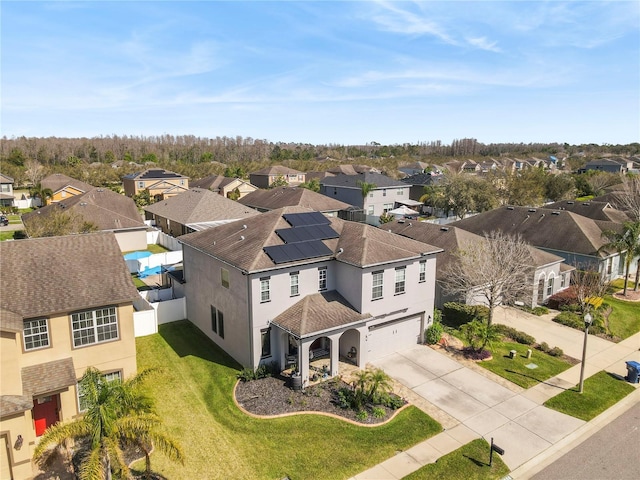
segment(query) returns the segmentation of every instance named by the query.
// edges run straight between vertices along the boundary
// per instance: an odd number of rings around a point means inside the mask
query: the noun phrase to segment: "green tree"
[[[357,181],[357,185],[361,188],[361,193],[363,198],[366,198],[369,194],[372,191],[378,187],[375,183],[362,181]]]
[[[628,278],[631,264],[634,258],[640,256],[640,222],[633,222],[629,221],[622,224],[624,225],[621,232],[609,230],[602,231],[602,236],[606,238],[609,242],[600,248],[601,251],[608,251],[613,250],[617,252],[622,256],[624,253],[625,271],[623,295],[627,297]],[[638,272],[636,272],[636,280],[635,291],[638,287]]]
[[[570,175],[564,174],[559,174],[557,175],[547,175],[544,186],[546,198],[555,202],[567,198],[574,198],[575,183],[574,180]]]
[[[387,213],[382,213],[384,214],[380,215],[379,220],[380,224],[383,224],[391,222],[395,219],[394,215]]]
[[[241,196],[241,194],[238,188],[236,186],[236,188],[227,194],[227,197],[232,200],[237,201]]]
[[[485,349],[488,344],[492,349],[492,342],[498,341],[501,339],[501,335],[497,330],[495,325],[491,325],[477,319],[475,319],[461,326],[460,330],[472,349],[475,351],[480,351]]]
[[[148,189],[145,189],[134,195],[132,197],[137,207],[141,208],[142,207],[150,205],[153,203],[150,193]]]
[[[278,175],[269,186],[269,188],[275,188],[284,186],[285,187],[289,185],[286,179],[282,175]]]
[[[53,192],[50,188],[46,188],[41,185],[41,183],[37,183],[34,187],[30,188],[29,192],[32,197],[40,199],[41,206],[47,206],[47,200],[53,198]]]
[[[305,188],[311,190],[315,192],[319,192],[320,190],[320,183],[318,179],[314,178],[306,182],[305,182],[301,184],[300,185],[301,188]]]
[[[443,189],[443,207],[447,213],[452,213],[458,218],[463,219],[468,213],[488,211],[498,206],[498,202],[497,193],[494,186],[488,181],[481,178],[464,174],[450,176],[446,182]]]
[[[508,203],[512,205],[525,206],[536,206],[544,203],[545,195],[545,185],[547,174],[542,170],[538,168],[528,168],[516,174],[510,175],[507,180]]]
[[[162,421],[154,412],[152,401],[140,388],[141,384],[151,371],[147,370],[126,381],[107,381],[97,369],[89,367],[78,384],[82,395],[82,404],[87,408],[82,416],[68,422],[59,423],[47,428],[34,451],[34,460],[41,465],[46,465],[54,459],[56,455],[72,441],[87,450],[79,453],[81,458],[78,477],[83,480],[102,480],[114,474],[121,478],[129,478],[130,474],[123,455],[123,447],[133,445],[144,448],[146,459],[146,473],[148,478],[151,471],[149,453],[152,445],[172,460],[183,462],[183,453],[178,444],[170,437],[159,430]]]

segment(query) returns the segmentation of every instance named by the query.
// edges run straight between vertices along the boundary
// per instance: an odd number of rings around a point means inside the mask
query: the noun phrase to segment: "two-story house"
[[[372,225],[379,225],[379,216],[401,205],[414,205],[418,203],[409,199],[410,186],[402,182],[378,173],[363,173],[355,175],[339,175],[324,178],[320,183],[320,193],[330,197],[363,209],[368,223]],[[370,185],[371,187],[365,196],[362,185]]]
[[[295,186],[305,182],[306,178],[305,173],[300,171],[279,165],[269,167],[250,173],[250,183],[259,188],[270,188],[272,184],[282,178],[289,186]]]
[[[309,380],[309,360],[326,356],[329,375],[338,375],[340,362],[346,359],[359,366],[421,342],[424,330],[432,322],[435,282],[435,255],[440,249],[365,224],[345,221],[300,207],[286,207],[243,220],[179,237],[183,247],[184,283],[188,319],[243,366],[255,368],[262,363],[276,363],[282,370],[292,362],[300,372],[303,384]]]
[[[52,193],[50,200],[51,203],[56,203],[74,196],[85,193],[94,188],[93,186],[84,182],[60,173],[56,173],[46,177],[41,180],[40,184],[43,189],[50,189]]]
[[[278,187],[268,190],[257,190],[240,199],[239,203],[255,209],[260,212],[268,211],[289,206],[302,206],[332,216],[336,216],[341,211],[349,208],[350,205],[335,199],[326,196],[305,188],[297,187]]]
[[[0,207],[12,207],[14,204],[14,198],[13,189],[14,179],[4,174],[0,173]]]
[[[96,367],[109,378],[126,378],[136,373],[136,353],[133,320],[133,302],[138,296],[114,235],[110,233],[91,234],[31,239],[0,243],[0,285],[2,293],[0,300],[0,442],[3,478],[24,479],[33,477],[31,459],[35,443],[49,425],[78,416],[82,410],[82,396],[76,384],[88,366]]]
[[[216,175],[211,175],[201,179],[191,181],[189,186],[200,188],[207,189],[222,196],[236,200],[242,198],[246,195],[259,189],[247,181],[240,178],[233,178]]]
[[[146,170],[142,172],[125,175],[122,180],[125,193],[126,196],[131,197],[147,189],[151,197],[157,200],[155,201],[174,196],[189,189],[189,178],[183,175],[158,168]]]

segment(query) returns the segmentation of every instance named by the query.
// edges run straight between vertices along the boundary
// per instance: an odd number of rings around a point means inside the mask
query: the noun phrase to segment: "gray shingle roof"
[[[238,179],[234,178],[226,177],[218,175],[211,175],[204,178],[190,181],[190,187],[204,188],[209,190],[216,191],[230,183]]]
[[[0,290],[4,293],[0,298],[0,308],[12,311],[26,318],[45,316],[101,306],[132,302],[138,295],[113,232],[27,239],[0,243]],[[3,292],[12,292],[9,296]]]
[[[618,223],[629,221],[629,217],[623,212],[612,207],[608,202],[590,201],[584,202],[568,200],[564,200],[543,206],[545,209],[556,210],[566,210],[595,220],[606,221],[612,221]]]
[[[155,203],[144,208],[145,211],[152,213],[183,225],[202,222],[210,222],[222,220],[232,220],[252,217],[260,213],[237,202],[203,188],[192,188],[180,194]]]
[[[0,417],[3,417],[24,412],[33,408],[33,400],[31,396],[27,395],[2,395],[0,398]]]
[[[592,256],[607,256],[604,252],[598,253],[599,249],[608,242],[602,236],[603,229],[617,231],[622,227],[614,222],[601,222],[567,211],[557,211],[524,207],[509,206],[502,207],[455,222],[452,225],[480,235],[495,230],[501,231],[508,234],[520,234],[524,240],[536,247],[545,249],[569,252]]]
[[[160,180],[168,179],[189,178],[185,176],[174,172],[173,172],[162,169],[148,169],[142,172],[139,172],[126,175],[122,178],[130,179],[141,180],[151,180],[155,179]]]
[[[40,183],[42,187],[51,189],[54,193],[67,186],[71,186],[85,192],[95,188],[89,184],[65,175],[64,174],[56,173],[43,178]]]
[[[371,318],[371,314],[359,314],[337,291],[329,291],[308,295],[276,317],[272,322],[297,337],[301,338],[316,333],[359,322]]]
[[[6,309],[0,307],[0,331],[13,332],[23,332],[23,317],[16,313]]]
[[[276,265],[263,250],[264,246],[281,245],[285,242],[275,233],[276,229],[290,228],[289,223],[283,218],[283,214],[309,212],[313,211],[303,207],[285,207],[246,219],[219,226],[215,228],[180,236],[179,241],[248,272],[253,272],[280,267],[284,264]],[[329,256],[313,259],[316,261],[329,259],[334,257],[339,261],[360,267],[368,266],[408,259],[436,253],[439,249],[414,240],[392,234],[369,225],[346,221],[333,217],[328,217],[332,227],[341,237],[322,241],[332,252]],[[289,263],[293,265],[308,263],[308,259]]]
[[[280,165],[270,166],[254,172],[251,172],[250,175],[275,175],[298,174],[302,174],[303,172]]]
[[[296,187],[281,187],[268,190],[257,190],[246,195],[238,201],[244,205],[255,208],[267,210],[273,210],[288,206],[301,206],[309,208],[316,211],[325,212],[337,211],[348,208],[350,205],[327,196],[318,193],[308,189]]]
[[[127,229],[142,229],[147,228],[138,212],[134,201],[130,198],[107,189],[91,187],[88,191],[82,194],[70,197],[54,204],[48,205],[32,212],[26,213],[21,217],[28,233],[31,227],[36,225],[39,219],[47,216],[60,209],[77,214],[84,220],[95,224],[99,230],[107,231]]]
[[[326,177],[320,181],[321,184],[327,186],[359,188],[358,182],[363,182],[376,184],[376,188],[403,187],[407,185],[399,180],[395,180],[385,175],[367,172],[355,175],[337,175],[333,177]]]
[[[75,374],[73,359],[71,357],[21,368],[22,386],[24,395],[30,395],[35,396],[60,390],[76,384],[77,380]]]

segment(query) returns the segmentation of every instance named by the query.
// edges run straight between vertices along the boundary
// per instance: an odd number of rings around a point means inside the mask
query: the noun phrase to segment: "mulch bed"
[[[235,390],[236,400],[241,407],[250,413],[262,416],[274,416],[299,412],[316,412],[332,414],[361,424],[376,424],[381,423],[391,418],[396,411],[381,405],[375,407],[384,409],[385,414],[382,418],[375,418],[372,413],[373,406],[366,406],[367,418],[362,420],[357,417],[358,412],[350,408],[344,409],[339,406],[336,401],[338,391],[342,388],[349,388],[348,384],[337,378],[331,379],[309,387],[304,390],[295,391],[287,385],[287,379],[283,377],[269,377],[246,382],[240,381]]]

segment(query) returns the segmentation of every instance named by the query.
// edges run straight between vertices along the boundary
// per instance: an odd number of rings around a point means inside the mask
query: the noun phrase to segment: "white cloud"
[[[478,37],[474,38],[467,38],[466,41],[471,45],[482,50],[484,50],[498,53],[502,50],[497,46],[497,41],[490,41],[485,37]]]

